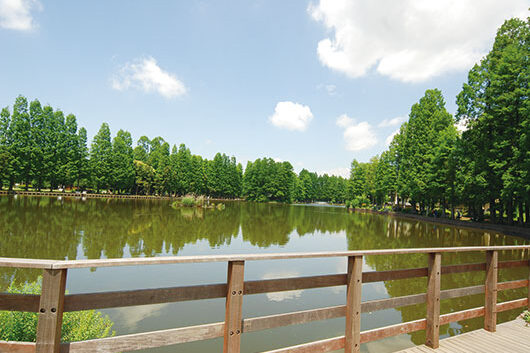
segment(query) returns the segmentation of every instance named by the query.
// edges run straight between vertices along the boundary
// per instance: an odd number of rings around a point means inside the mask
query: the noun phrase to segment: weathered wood
[[[338,306],[324,308],[314,309],[282,314],[278,314],[260,317],[244,319],[243,322],[243,332],[250,332],[274,328],[298,324],[302,324],[314,321],[331,319],[335,318],[344,317],[346,312],[346,305],[341,305]]]
[[[21,258],[10,258],[0,257],[0,267],[23,268],[49,269],[52,269],[54,263],[57,263],[57,261],[51,260],[29,259]]]
[[[442,266],[441,271],[442,275],[446,274],[450,274],[467,272],[484,271],[486,267],[486,263],[472,263],[468,264],[462,264],[456,265]]]
[[[484,307],[480,307],[478,308],[474,308],[456,312],[442,315],[440,317],[440,325],[442,325],[463,320],[484,316]]]
[[[498,262],[498,251],[487,251],[486,256],[486,270],[485,293],[485,309],[484,326],[485,330],[492,332],[496,332],[496,321],[497,317],[496,313],[497,295]]]
[[[426,346],[433,348],[437,348],[439,345],[439,332],[440,310],[440,304],[441,272],[441,253],[430,253],[429,257],[427,293],[426,331]]]
[[[38,321],[36,339],[36,353],[59,353],[63,312],[67,270],[43,270],[42,289],[42,293],[40,297]]]
[[[356,256],[390,255],[407,254],[430,253],[432,252],[447,253],[491,251],[526,250],[530,249],[530,245],[517,245],[515,246],[486,246],[464,247],[417,248],[395,249],[384,249],[357,251],[314,252],[302,253],[249,254],[229,255],[178,256],[135,258],[105,259],[71,260],[53,261],[52,268],[56,269],[71,268],[103,267],[141,265],[161,264],[184,263],[220,262],[235,261],[249,261],[290,259],[320,258]],[[7,267],[21,267],[15,265],[11,266]]]
[[[501,269],[511,268],[520,267],[524,267],[529,266],[528,261],[526,260],[516,260],[514,261],[504,261],[498,262],[498,268]]]
[[[344,353],[351,353],[360,352],[361,299],[362,291],[362,272],[363,256],[353,256],[348,258],[347,284],[346,303],[346,319],[345,342]]]
[[[370,312],[388,309],[417,304],[426,302],[426,296],[425,292],[420,294],[417,294],[405,296],[383,299],[369,301],[361,303],[361,312]]]
[[[185,301],[218,298],[226,297],[227,288],[226,284],[212,284],[210,285],[202,285],[178,287],[151,289],[119,291],[97,293],[66,295],[64,307],[64,312],[73,311],[119,307]]]
[[[398,335],[403,334],[409,333],[422,330],[426,328],[427,319],[424,319],[417,320],[398,324],[375,329],[364,331],[361,332],[361,338],[360,340],[361,344],[381,339]]]
[[[330,352],[344,348],[345,340],[344,335],[339,337],[331,338],[298,345],[264,352],[262,353],[319,353]]]
[[[242,309],[244,286],[244,261],[230,261],[228,265],[226,303],[225,315],[224,336],[224,340],[223,353],[240,353],[240,347],[242,328]]]
[[[14,342],[0,341],[0,352],[5,353],[35,353],[36,351],[36,344],[32,342]]]
[[[529,280],[515,280],[513,281],[501,282],[497,284],[497,290],[499,291],[513,289],[527,287],[529,283]]]
[[[38,295],[23,294],[13,293],[0,293],[0,310],[15,311],[38,312],[39,306],[40,296]]]
[[[413,268],[411,269],[404,269],[385,271],[379,271],[367,272],[363,273],[363,283],[368,283],[373,282],[393,280],[413,278],[419,277],[423,277],[427,276],[428,268]]]
[[[113,337],[61,344],[61,353],[67,353],[120,352],[161,347],[175,344],[184,343],[221,337],[223,334],[224,326],[223,322],[193,326],[142,333],[124,335]]]
[[[478,286],[474,286],[452,289],[448,290],[444,290],[440,292],[440,300],[442,300],[460,297],[471,295],[474,295],[484,293],[485,289],[485,285],[476,285]]]
[[[522,307],[528,305],[528,298],[521,298],[523,299],[518,299],[510,301],[497,304],[496,305],[496,312],[500,312],[514,309]]]
[[[287,291],[314,288],[319,288],[344,285],[346,284],[346,274],[336,274],[332,275],[324,275],[303,277],[285,278],[250,281],[245,282],[245,289],[244,294],[258,294],[272,292]]]
[[[445,338],[440,341],[440,346],[436,351],[443,353],[509,353],[528,353],[530,345],[530,336],[528,332],[529,329],[520,318],[498,325],[497,332],[493,334],[484,330],[477,330],[470,332],[462,333],[452,337]],[[424,346],[416,346],[414,347],[402,350],[395,353],[405,353],[436,352],[431,349]]]

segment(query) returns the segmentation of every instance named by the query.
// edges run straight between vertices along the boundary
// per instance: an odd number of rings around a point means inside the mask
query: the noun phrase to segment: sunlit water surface
[[[80,199],[36,197],[13,197],[1,196],[0,201],[0,256],[55,259],[86,259],[182,255],[197,255],[253,253],[304,252],[364,249],[529,244],[523,239],[485,231],[464,229],[381,215],[349,213],[345,208],[304,205],[261,204],[241,202],[227,202],[225,210],[209,209],[172,208],[167,200]],[[82,269],[69,270],[67,284],[68,293],[77,293],[218,283],[226,282],[226,263],[206,263]],[[103,310],[115,322],[114,329],[118,335],[224,321],[224,299],[216,299],[168,304],[162,304]],[[243,313],[244,318],[345,304],[345,287],[327,288],[244,296]],[[243,334],[242,339],[242,352],[257,352],[337,336],[344,335],[344,318]],[[245,280],[251,280],[342,273],[346,271],[346,258],[263,261],[248,261],[245,266]],[[426,278],[364,284],[362,301],[408,295],[425,292]],[[425,304],[362,314],[362,330],[423,318],[425,314]],[[364,258],[364,272],[427,266],[427,255],[395,255],[391,256],[368,256]],[[361,345],[362,351],[384,353],[423,343],[426,335],[421,331]],[[222,338],[149,350],[149,352],[222,352]],[[483,284],[483,271],[442,276],[442,289]],[[483,294],[441,301],[441,314],[484,305]],[[0,268],[0,290],[4,290],[13,279],[18,282],[35,281],[40,271]],[[479,318],[442,326],[440,332],[443,337],[482,327],[484,321]],[[484,262],[484,253],[443,254],[442,264]],[[528,278],[528,268],[499,270],[499,281]],[[499,292],[502,301],[523,297],[527,294],[524,289]],[[505,252],[500,254],[500,260],[529,258],[527,252]],[[499,313],[499,322],[513,319],[521,310]]]

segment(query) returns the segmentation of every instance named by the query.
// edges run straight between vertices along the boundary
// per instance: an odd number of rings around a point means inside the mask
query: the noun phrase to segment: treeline
[[[447,112],[442,94],[439,90],[428,90],[420,101],[412,106],[408,122],[403,124],[387,150],[367,163],[352,162],[350,181],[352,189],[354,204],[369,203],[381,205],[391,201],[398,201],[402,207],[408,202],[422,213],[429,214],[436,208],[441,209],[441,216],[445,216],[445,210],[450,209],[454,218],[456,206],[465,206],[473,220],[482,220],[487,216],[493,222],[530,223],[530,106],[528,85],[530,73],[530,31],[529,20],[512,19],[505,22],[498,31],[492,51],[469,71],[468,81],[456,98],[458,110],[455,118]],[[460,133],[454,125],[459,122],[467,128]]]
[[[190,193],[220,198],[246,198],[257,201],[301,202],[320,201],[343,202],[346,198],[347,179],[325,175],[321,176],[304,170],[298,176],[294,171],[289,162],[276,162],[269,158],[249,162],[245,168],[233,158],[218,152],[211,161],[193,153],[184,144],[172,146],[161,137],[151,139],[142,135],[134,148],[131,133],[120,129],[113,138],[108,124],[103,123],[88,149],[86,129],[77,127],[76,117],[72,114],[66,115],[60,110],[55,110],[48,105],[43,107],[38,100],[30,102],[23,96],[16,97],[11,114],[8,107],[2,109],[0,116],[0,188],[7,186],[10,190],[17,184],[38,189],[76,188],[80,190],[92,189],[97,192],[108,190],[115,193],[151,194],[166,195],[184,195]]]

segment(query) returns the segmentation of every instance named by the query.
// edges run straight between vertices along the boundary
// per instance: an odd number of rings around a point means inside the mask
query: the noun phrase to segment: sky
[[[507,19],[514,17],[527,18],[529,0],[358,0],[282,1],[278,0],[184,1],[88,1],[0,0],[0,107],[11,106],[19,94],[76,115],[79,126],[87,128],[90,141],[104,121],[109,123],[113,136],[120,128],[131,132],[135,143],[140,136],[162,137],[172,145],[184,143],[195,153],[211,159],[218,151],[235,157],[242,163],[264,157],[291,162],[296,172],[304,168],[315,172],[347,176],[351,160],[366,161],[385,150],[392,137],[426,89],[439,88],[444,95],[449,112],[456,113],[455,98],[467,78],[467,73],[491,48],[497,28]]]

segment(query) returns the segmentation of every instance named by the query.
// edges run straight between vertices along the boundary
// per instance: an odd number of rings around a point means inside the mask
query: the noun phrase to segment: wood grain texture
[[[262,353],[319,353],[330,352],[344,348],[344,343],[345,339],[343,335],[339,337],[331,338],[298,345],[264,352]]]
[[[443,253],[471,252],[500,251],[530,250],[530,245],[514,245],[512,246],[482,246],[460,247],[420,248],[366,250],[323,252],[289,253],[258,254],[218,255],[188,256],[175,256],[132,258],[98,259],[76,260],[44,260],[0,257],[0,267],[6,267],[55,269],[102,267],[144,265],[215,262],[272,260],[291,259],[317,258],[384,255],[430,253],[434,252]],[[522,261],[507,261],[505,266],[528,266],[528,262]]]
[[[409,333],[425,329],[426,327],[426,319],[417,320],[394,325],[384,327],[365,331],[361,331],[361,343],[365,343],[385,338],[407,333]]]
[[[3,353],[35,353],[36,351],[36,344],[31,342],[14,342],[0,341],[0,352]]]
[[[236,261],[249,261],[270,260],[293,259],[316,258],[359,256],[387,255],[429,253],[433,252],[444,253],[449,252],[453,253],[462,252],[482,252],[490,250],[505,251],[522,250],[526,250],[530,249],[530,245],[516,245],[512,246],[483,246],[461,247],[419,248],[393,249],[386,249],[350,251],[292,253],[258,254],[218,255],[190,256],[176,256],[133,258],[107,259],[74,260],[52,261],[52,268],[56,269],[71,268],[103,267],[141,265],[183,263],[221,262]],[[20,267],[18,266],[8,266],[11,267]]]
[[[498,251],[487,251],[486,256],[486,269],[485,292],[485,302],[484,309],[485,307],[484,326],[485,330],[492,332],[495,332],[496,328],[496,322],[497,316],[496,312],[497,296],[498,263]]]
[[[15,311],[38,312],[39,306],[40,296],[38,295],[23,294],[11,293],[0,293],[0,310]]]
[[[226,303],[225,316],[223,353],[239,353],[240,351],[242,329],[242,310],[244,287],[244,261],[230,261],[228,265]]]
[[[478,308],[474,308],[456,312],[442,315],[440,317],[440,325],[442,325],[450,323],[473,318],[480,317],[484,315],[484,307],[480,307]]]
[[[347,286],[346,301],[346,317],[345,340],[345,345],[344,349],[345,353],[355,353],[360,352],[361,311],[362,280],[363,274],[362,275],[363,256],[352,256],[348,258]]]
[[[12,258],[0,257],[0,267],[23,268],[51,269],[52,269],[53,265],[58,261],[50,260],[33,259],[19,258]]]
[[[297,324],[302,324],[314,321],[331,319],[335,318],[344,317],[346,312],[346,306],[344,305],[307,310],[282,314],[278,314],[253,318],[243,319],[243,332],[250,332],[268,329]]]
[[[303,277],[285,278],[250,281],[245,282],[245,290],[244,294],[259,294],[263,293],[296,290],[314,288],[319,288],[343,285],[346,285],[346,274],[335,274],[331,275],[324,275]]]
[[[433,348],[437,348],[439,345],[439,332],[440,310],[440,300],[441,292],[440,294],[441,282],[441,253],[430,253],[428,260],[429,265],[428,268],[427,298],[426,327],[426,346]]]
[[[215,323],[149,332],[124,335],[113,337],[61,344],[61,353],[86,353],[121,352],[160,347],[177,344],[215,338],[223,336],[224,322]]]
[[[513,281],[501,282],[497,284],[497,289],[498,291],[505,290],[520,288],[527,287],[529,284],[529,280],[515,280]]]
[[[218,298],[226,297],[227,287],[224,283],[218,284],[190,286],[166,288],[135,290],[94,293],[66,295],[65,300],[64,311],[75,311],[93,309],[97,309],[143,305],[185,301]]]
[[[59,353],[63,312],[67,270],[43,270],[42,289],[42,293],[40,297],[37,331],[36,338],[36,353]]]
[[[506,302],[496,304],[496,312],[500,312],[514,309],[526,306],[528,305],[528,298],[520,298],[522,299],[518,299]]]

